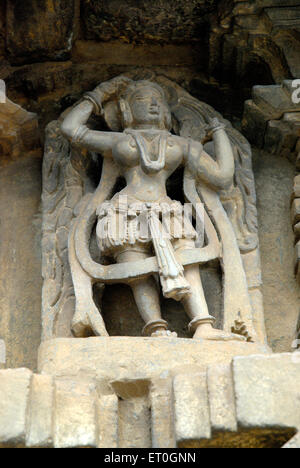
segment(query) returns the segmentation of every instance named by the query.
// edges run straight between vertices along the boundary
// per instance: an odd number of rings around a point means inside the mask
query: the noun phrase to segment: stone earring
[[[122,116],[123,120],[124,128],[129,128],[132,126],[133,120],[132,114],[130,108],[128,104],[125,100],[122,99],[121,98],[119,103]]]

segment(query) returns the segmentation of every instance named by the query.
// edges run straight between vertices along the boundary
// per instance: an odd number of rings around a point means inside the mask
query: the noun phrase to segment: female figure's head
[[[148,81],[142,80],[133,83],[129,85],[126,91],[120,100],[120,106],[123,122],[123,128],[154,128],[171,130],[171,114],[165,96],[163,89],[158,85]]]

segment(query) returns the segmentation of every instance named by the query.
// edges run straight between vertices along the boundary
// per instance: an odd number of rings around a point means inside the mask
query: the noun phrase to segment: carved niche
[[[42,307],[43,323],[43,339],[77,336],[108,335],[101,313],[101,298],[106,285],[122,283],[129,284],[141,277],[153,276],[162,283],[161,266],[155,245],[153,254],[144,261],[117,263],[104,258],[96,241],[97,216],[103,207],[119,190],[122,171],[116,161],[109,161],[92,147],[88,148],[79,143],[81,136],[68,142],[61,129],[62,124],[78,104],[66,110],[59,120],[50,123],[47,128],[43,172],[43,303]],[[224,129],[230,143],[234,160],[234,172],[231,184],[214,190],[198,181],[190,165],[184,172],[176,171],[175,195],[181,203],[186,199],[194,205],[201,201],[204,206],[205,239],[202,248],[192,248],[175,253],[174,262],[184,267],[188,265],[212,265],[222,286],[222,306],[218,313],[216,326],[229,335],[233,333],[249,341],[266,342],[262,301],[255,190],[251,159],[251,147],[245,138],[226,120],[209,105],[194,98],[181,87],[165,77],[146,70],[143,74],[115,78],[114,83],[121,81],[132,87],[140,80],[146,80],[163,91],[165,104],[169,110],[171,118],[168,134],[175,138],[203,147],[204,152],[211,158],[212,165],[216,164],[218,147],[208,136],[208,127],[215,118]],[[109,98],[105,92],[114,85],[110,83],[101,94],[103,109],[90,117],[87,123],[89,129],[115,133],[128,132],[143,158],[143,140],[137,137],[134,129],[124,127],[124,111],[120,102],[126,90],[111,91]],[[92,92],[85,101],[94,102]],[[212,295],[209,303],[220,300]],[[162,322],[164,317],[164,308],[162,308]],[[158,152],[163,152],[158,145]]]

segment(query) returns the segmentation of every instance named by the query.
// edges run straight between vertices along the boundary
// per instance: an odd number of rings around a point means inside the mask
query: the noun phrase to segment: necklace
[[[125,132],[131,135],[134,139],[136,143],[140,153],[141,166],[143,170],[146,174],[150,174],[157,173],[165,167],[165,159],[166,153],[167,139],[170,134],[169,132],[161,132],[163,131],[155,132],[148,132],[151,137],[150,139],[151,143],[159,134],[158,149],[158,158],[154,160],[150,157],[146,141],[147,137],[143,136],[141,131],[134,130],[130,129],[126,129]]]

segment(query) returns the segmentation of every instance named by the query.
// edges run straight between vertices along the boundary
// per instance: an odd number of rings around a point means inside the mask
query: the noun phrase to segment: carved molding
[[[272,448],[299,448],[300,404],[297,392],[300,384],[300,353],[265,356],[235,357],[231,364],[209,366],[207,371],[194,374],[183,372],[148,381],[135,379],[113,381],[106,389],[100,381],[86,379],[81,376],[61,377],[34,374],[26,369],[0,370],[0,447],[88,447],[111,448],[134,446],[160,448],[187,447]],[[121,415],[126,423],[130,427],[130,411],[136,411],[140,440],[133,439],[128,442]],[[150,418],[143,411],[143,407],[150,408]]]

